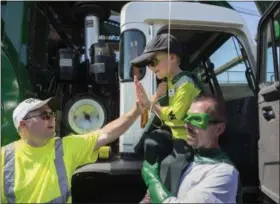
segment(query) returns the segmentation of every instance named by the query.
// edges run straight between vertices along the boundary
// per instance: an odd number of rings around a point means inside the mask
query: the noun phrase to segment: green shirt
[[[172,132],[173,138],[187,140],[187,133],[184,127],[184,123],[183,119],[185,118],[187,111],[190,107],[194,98],[200,93],[200,89],[195,85],[193,81],[186,72],[182,72],[171,79],[167,79],[168,89],[168,94],[169,106],[165,106],[161,108],[160,118],[164,121],[165,125],[169,126]]]

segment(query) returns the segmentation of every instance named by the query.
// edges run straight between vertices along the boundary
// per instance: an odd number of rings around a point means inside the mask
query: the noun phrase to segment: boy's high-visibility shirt
[[[187,133],[184,127],[184,122],[183,120],[186,116],[187,111],[190,107],[194,98],[198,95],[201,91],[194,83],[192,79],[188,76],[187,72],[182,72],[171,79],[167,79],[168,90],[168,94],[169,106],[162,107],[161,110],[160,117],[163,121],[165,125],[169,126],[171,130],[173,138],[187,140]]]
[[[59,165],[61,169],[59,169],[60,173],[66,172],[66,179],[61,181],[58,180],[58,175],[56,165],[56,145],[59,138],[52,138],[44,147],[32,147],[21,140],[14,142],[14,167],[11,163],[5,164],[5,159],[7,162],[7,156],[10,157],[13,155],[9,154],[5,155],[5,149],[7,146],[1,148],[1,197],[2,203],[6,203],[10,200],[14,199],[14,202],[19,203],[44,203],[57,200],[61,195],[61,187],[64,188],[64,184],[68,182],[68,189],[64,189],[71,193],[71,178],[77,167],[88,163],[92,163],[96,161],[98,157],[98,150],[93,151],[99,135],[99,130],[85,135],[73,135],[64,137],[60,139],[63,152],[62,160],[64,163],[65,169],[61,168],[61,163]],[[14,195],[7,198],[5,194],[8,190],[10,195],[13,190]],[[14,177],[7,172],[7,170],[10,170],[14,168]],[[6,179],[4,177],[4,171],[5,165],[10,168],[6,169]],[[69,195],[67,202],[71,202],[72,200],[71,195]],[[7,189],[7,185],[14,188]],[[6,188],[5,190],[4,183],[6,181]]]

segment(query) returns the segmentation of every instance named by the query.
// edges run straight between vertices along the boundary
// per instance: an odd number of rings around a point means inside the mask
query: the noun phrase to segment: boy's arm
[[[155,93],[153,93],[155,94],[151,96],[151,100],[149,100],[153,103],[156,103],[158,99],[164,96],[165,94],[166,96],[167,90],[167,83],[165,82],[161,82],[158,86]]]

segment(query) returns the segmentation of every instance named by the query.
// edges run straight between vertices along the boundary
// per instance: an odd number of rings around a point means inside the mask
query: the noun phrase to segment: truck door
[[[258,95],[259,119],[260,132],[259,149],[259,175],[261,190],[264,194],[277,203],[279,203],[279,125],[280,87],[279,83],[280,67],[280,26],[279,28],[280,20],[280,2],[276,1],[268,8],[262,17],[259,24],[258,29],[257,72],[257,80],[260,89]]]

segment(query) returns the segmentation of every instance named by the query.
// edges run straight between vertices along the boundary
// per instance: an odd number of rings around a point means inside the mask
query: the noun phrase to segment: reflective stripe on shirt
[[[14,143],[11,143],[5,147],[5,151],[4,170],[4,191],[8,201],[8,203],[16,203],[15,200],[14,185],[15,175],[14,177],[15,167],[15,154]]]
[[[193,80],[189,77],[185,75],[186,76],[182,76],[175,84],[175,87],[177,91],[180,87],[182,85],[187,82],[189,82],[193,83]]]
[[[61,196],[58,197],[54,199],[47,203],[66,203],[71,193],[70,193],[67,176],[65,165],[63,159],[63,152],[62,139],[58,137],[55,141],[55,166],[58,178],[59,188],[60,188]],[[5,151],[4,172],[4,187],[5,195],[8,201],[8,203],[16,203],[15,200],[15,188],[14,190],[15,182],[15,152],[14,143],[11,143],[5,147]]]
[[[63,151],[62,140],[63,139],[59,138],[55,140],[55,163],[56,171],[58,176],[58,180],[61,193],[61,198],[60,202],[62,203],[66,203],[68,198],[69,194],[68,190],[69,188],[66,170],[65,165],[63,159]]]

